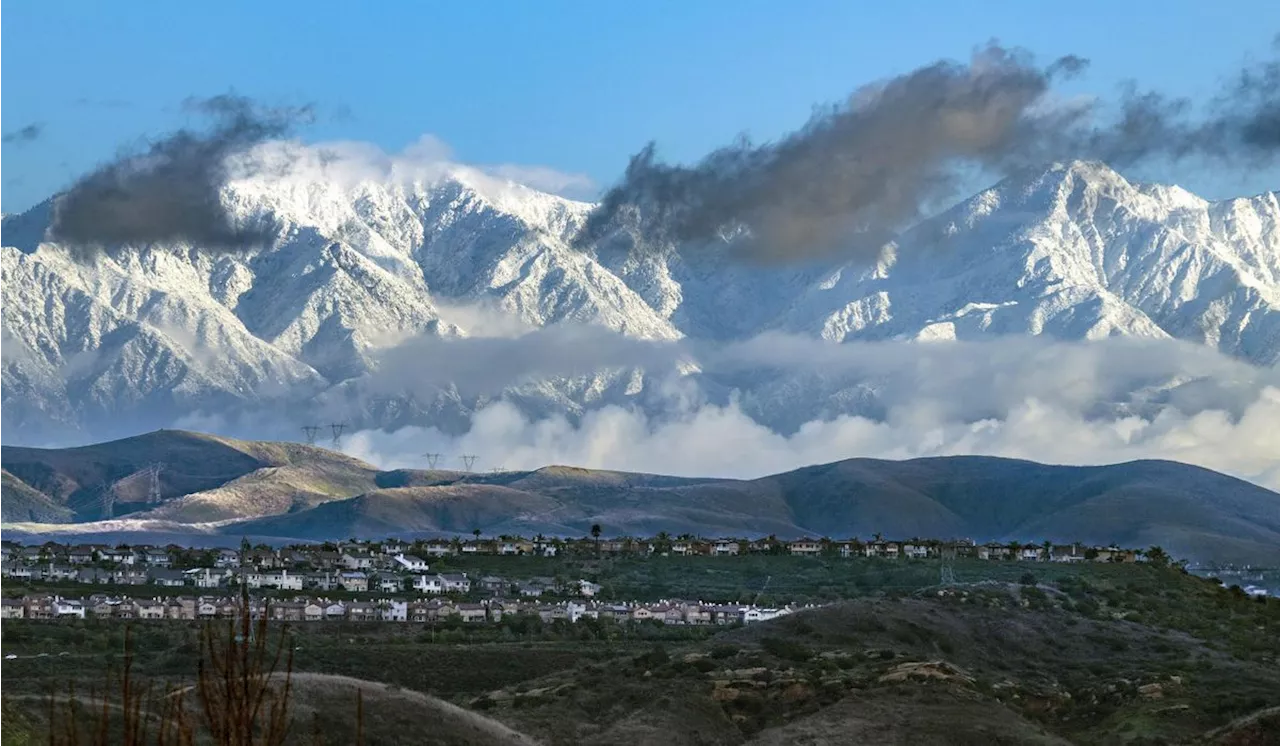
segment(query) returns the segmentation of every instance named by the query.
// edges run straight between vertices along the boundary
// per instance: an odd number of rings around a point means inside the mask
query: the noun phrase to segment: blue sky
[[[1108,94],[1127,78],[1170,93],[1204,99],[1249,54],[1263,54],[1280,28],[1280,3],[1239,0],[1227,10],[1199,0],[1034,2],[760,2],[752,0],[655,1],[638,3],[500,0],[486,3],[406,2],[250,2],[182,3],[141,0],[125,3],[12,0],[4,4],[0,36],[0,114],[5,134],[39,121],[43,133],[33,141],[3,145],[1,200],[6,213],[26,208],[67,184],[73,177],[142,138],[189,123],[177,105],[185,98],[234,91],[273,103],[315,102],[330,114],[302,133],[305,140],[362,139],[394,152],[429,132],[450,145],[461,162],[534,164],[587,175],[603,186],[619,174],[630,154],[652,139],[671,160],[691,160],[744,132],[759,140],[775,137],[805,122],[814,104],[837,101],[859,85],[945,58],[964,59],[975,46],[993,38],[1030,49],[1045,61],[1070,52],[1092,59],[1091,71],[1066,92]],[[1276,171],[1246,176],[1172,170],[1138,176],[1180,183],[1212,197],[1280,188]]]

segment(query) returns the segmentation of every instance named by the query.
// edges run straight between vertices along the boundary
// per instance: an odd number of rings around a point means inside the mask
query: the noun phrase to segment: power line
[[[163,467],[163,463],[157,463],[149,467],[150,477],[149,491],[147,500],[148,504],[155,505],[161,503],[161,498],[159,480],[159,475]]]
[[[471,472],[477,457],[476,455],[461,455],[460,458],[464,465],[464,470],[469,473]]]
[[[427,461],[428,467],[431,470],[435,470],[442,454],[436,453],[425,453],[423,454]]]
[[[301,428],[304,433],[307,445],[314,446],[318,432],[321,430],[320,426],[314,425],[306,425]]]
[[[343,433],[347,426],[347,422],[341,422],[337,423],[331,423],[330,426],[332,434],[332,445],[335,450],[340,446],[340,440]]]

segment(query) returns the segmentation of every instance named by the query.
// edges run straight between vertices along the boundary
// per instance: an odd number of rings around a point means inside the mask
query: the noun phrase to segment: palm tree
[[[595,523],[590,527],[590,532],[595,541],[596,553],[598,557],[600,553],[600,544],[599,542],[602,531],[601,524]]]

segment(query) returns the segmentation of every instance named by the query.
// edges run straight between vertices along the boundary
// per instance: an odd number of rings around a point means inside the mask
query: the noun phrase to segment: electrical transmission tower
[[[343,433],[347,426],[347,422],[342,422],[338,423],[331,423],[330,426],[332,434],[332,445],[335,450],[340,446],[340,440]]]
[[[464,465],[464,470],[469,473],[471,472],[477,457],[474,455],[462,455],[460,458]]]
[[[490,469],[490,472],[495,475],[505,472],[505,469],[501,466],[495,466]]]
[[[954,561],[957,555],[956,550],[954,546],[947,546],[942,549],[941,555],[942,559],[940,573],[940,584],[943,586],[955,586],[957,582],[954,572]]]
[[[307,425],[302,427],[305,437],[307,445],[311,446],[315,445],[316,438],[321,428],[316,425]]]
[[[435,470],[442,454],[436,453],[425,453],[423,454],[427,461],[428,467],[431,470]]]
[[[114,505],[116,496],[114,484],[104,486],[100,495],[101,514],[103,519],[109,519],[113,517]]]
[[[148,468],[150,479],[147,501],[148,504],[155,505],[161,503],[161,498],[159,480],[160,473],[163,467],[163,463],[155,463]]]

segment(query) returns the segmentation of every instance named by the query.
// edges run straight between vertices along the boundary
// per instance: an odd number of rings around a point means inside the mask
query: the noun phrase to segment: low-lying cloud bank
[[[801,466],[855,457],[902,458],[964,454],[992,455],[1068,464],[1097,464],[1149,458],[1170,459],[1201,465],[1280,490],[1280,370],[1256,368],[1197,345],[1167,340],[1111,339],[1077,344],[1024,336],[983,342],[901,342],[834,344],[802,337],[770,335],[724,346],[629,340],[601,350],[603,367],[679,361],[696,363],[699,373],[650,375],[644,407],[602,406],[573,419],[559,415],[532,420],[510,402],[498,401],[476,410],[467,433],[454,436],[432,427],[407,427],[391,432],[364,430],[346,438],[343,450],[386,467],[425,467],[424,452],[444,454],[441,467],[460,468],[462,454],[477,455],[476,469],[530,469],[555,463],[588,467],[697,476],[756,477]],[[561,343],[575,373],[589,364],[590,356],[577,336],[546,334],[514,341],[515,355],[502,340],[462,341],[449,349],[451,371],[486,371],[473,382],[496,388],[538,376],[540,360],[554,361]],[[405,373],[392,364],[381,373],[403,384]],[[503,366],[503,359],[520,361],[518,366]]]

